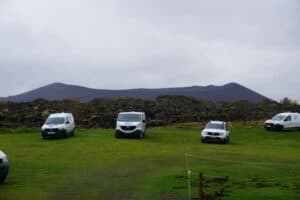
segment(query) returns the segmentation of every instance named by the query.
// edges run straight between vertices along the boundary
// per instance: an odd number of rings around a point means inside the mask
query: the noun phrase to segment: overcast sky
[[[150,88],[201,85],[220,85],[230,82],[237,82],[271,98],[278,99],[288,96],[293,99],[300,99],[300,0],[251,0],[247,1],[199,0],[116,0],[0,0],[0,96],[13,95],[54,82],[61,82],[86,86],[101,89]]]

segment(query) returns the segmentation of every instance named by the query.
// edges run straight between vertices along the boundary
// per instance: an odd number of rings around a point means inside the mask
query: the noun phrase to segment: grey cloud
[[[1,70],[0,91],[0,97],[14,94],[56,81],[77,84],[82,84],[89,87],[114,89],[122,88],[160,87],[218,84],[235,81],[276,99],[286,96],[300,100],[300,96],[297,92],[300,82],[298,78],[300,55],[300,4],[298,0],[240,1],[195,1],[164,0],[143,1],[137,0],[125,1],[117,0],[105,1],[87,0],[44,1],[30,0],[26,1],[16,0],[5,0],[0,2],[0,66]]]

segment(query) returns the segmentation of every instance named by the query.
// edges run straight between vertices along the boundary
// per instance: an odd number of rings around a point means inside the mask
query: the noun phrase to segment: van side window
[[[283,121],[291,121],[291,116],[287,116],[285,120]]]

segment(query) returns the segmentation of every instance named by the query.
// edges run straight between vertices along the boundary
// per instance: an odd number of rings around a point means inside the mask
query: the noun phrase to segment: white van
[[[267,130],[289,130],[300,129],[300,114],[298,113],[287,112],[283,113],[280,113],[272,117],[272,119],[266,120],[264,124],[264,128]]]
[[[54,114],[50,114],[49,116],[43,125],[41,129],[41,134],[44,140],[45,139],[51,137],[65,137],[74,135],[75,129],[75,123],[73,115],[70,113],[56,113]]]
[[[9,170],[9,166],[8,159],[6,154],[0,150],[0,183],[4,181],[6,178],[8,174]]]
[[[227,123],[223,121],[211,121],[207,123],[205,127],[202,131],[201,134],[201,142],[204,143],[209,141],[216,142],[228,143],[229,141],[230,132]]]
[[[145,113],[143,112],[122,112],[118,114],[118,116],[116,124],[116,130],[115,134],[116,138],[120,138],[122,136],[131,136],[139,138],[144,138],[145,134],[146,126],[146,120]]]

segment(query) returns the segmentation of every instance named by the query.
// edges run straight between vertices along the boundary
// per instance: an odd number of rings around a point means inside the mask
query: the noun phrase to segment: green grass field
[[[203,171],[205,179],[205,194],[211,194],[222,189],[224,190],[222,199],[300,199],[300,132],[265,132],[262,127],[248,127],[236,126],[231,129],[231,141],[228,145],[216,144],[200,144],[200,128],[192,125],[179,125],[169,127],[152,128],[148,129],[146,138],[142,140],[132,139],[115,139],[113,129],[87,129],[77,130],[75,136],[67,139],[49,140],[42,140],[38,130],[0,130],[0,148],[7,153],[10,163],[10,173],[6,181],[0,185],[0,199],[105,199],[139,199],[151,200],[158,199],[172,200],[187,199],[188,184],[187,169],[191,170],[191,198],[198,198],[198,172]]]

